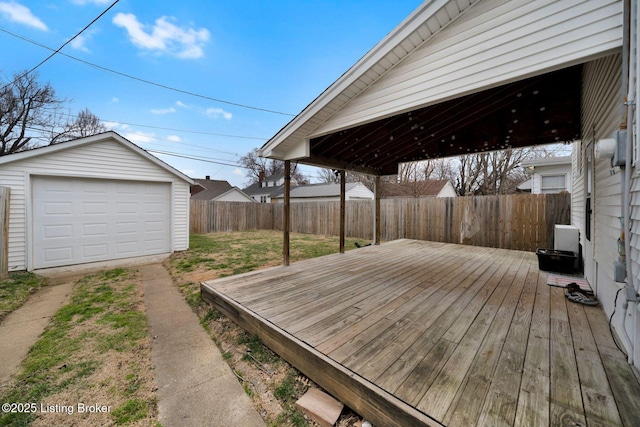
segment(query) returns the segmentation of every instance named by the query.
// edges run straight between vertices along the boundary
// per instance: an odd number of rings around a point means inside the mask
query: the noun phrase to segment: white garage
[[[0,185],[11,188],[9,231],[9,271],[41,269],[169,253],[188,248],[189,188],[192,180],[114,132],[103,134],[24,152],[0,157]]]

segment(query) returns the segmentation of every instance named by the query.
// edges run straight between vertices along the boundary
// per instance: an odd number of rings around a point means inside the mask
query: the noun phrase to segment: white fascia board
[[[453,0],[429,0],[422,4],[383,39],[368,52],[357,62],[286,125],[280,131],[264,144],[260,151],[264,153],[264,157],[277,157],[278,147],[298,129],[359,78],[382,59],[406,38],[419,28],[425,21]]]

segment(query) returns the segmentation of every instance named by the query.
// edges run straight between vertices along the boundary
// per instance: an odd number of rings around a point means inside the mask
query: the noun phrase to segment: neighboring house
[[[31,270],[167,253],[189,249],[189,188],[194,181],[113,131],[100,134],[0,157],[0,186],[11,187],[8,254],[10,271]]]
[[[336,201],[340,201],[340,184],[332,183],[327,183],[323,184],[314,184],[298,186],[290,190],[290,202],[302,202],[313,201],[317,202]],[[374,200],[374,193],[362,183],[345,183],[345,200]],[[279,192],[271,196],[272,203],[282,203],[284,200],[284,189],[280,189]]]
[[[253,198],[245,193],[237,187],[231,185],[228,181],[218,180],[211,180],[209,175],[204,178],[206,179],[194,179],[195,184],[191,186],[191,200],[223,201],[238,202],[256,202]]]
[[[259,181],[241,190],[246,194],[253,198],[256,201],[262,203],[271,203],[272,195],[276,194],[284,188],[284,176],[282,173],[278,173],[265,177],[260,175]],[[293,181],[291,185],[294,185]]]
[[[562,157],[552,157],[530,160],[522,162],[521,166],[527,173],[531,175],[531,178],[518,186],[518,190],[525,191],[528,189],[532,194],[540,194],[559,193],[564,191],[571,192],[572,188],[571,161],[571,156],[566,156]]]
[[[640,369],[640,308],[634,296],[640,288],[640,149],[635,133],[639,120],[637,71],[640,67],[636,34],[640,13],[635,3],[617,0],[567,1],[483,0],[475,1],[426,1],[259,149],[262,157],[366,173],[378,177],[397,174],[399,163],[559,142],[574,142],[571,173],[572,225],[579,228],[586,276],[595,291],[612,326],[635,367]],[[612,165],[611,159],[597,156],[595,146],[629,128],[619,139],[626,142],[626,152],[619,143],[619,151],[627,158]],[[618,259],[620,250],[626,253],[626,277]]]
[[[424,180],[423,181],[396,183],[385,183],[382,187],[382,198],[399,197],[456,197],[457,194],[453,185],[449,180]]]

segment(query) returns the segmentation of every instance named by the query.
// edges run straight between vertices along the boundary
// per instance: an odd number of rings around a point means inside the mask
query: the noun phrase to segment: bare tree
[[[47,83],[43,85],[38,82],[38,72],[28,74],[23,72],[14,74],[12,81],[7,83],[0,82],[0,124],[0,156],[28,149],[46,142],[47,129],[56,128],[58,117],[57,113],[64,100],[57,97],[51,85]]]
[[[108,130],[98,117],[89,110],[85,108],[78,115],[74,120],[68,120],[61,131],[59,132],[52,131],[52,135],[50,144],[54,144],[70,140],[89,136],[105,132]]]
[[[513,149],[467,155],[458,158],[459,168],[455,183],[456,191],[461,195],[487,195],[506,194],[514,192],[517,185],[526,179],[520,166],[524,160],[552,156],[557,151],[557,147],[549,147],[542,146],[538,147]]]
[[[346,182],[358,182],[364,184],[369,190],[374,191],[375,180],[374,176],[356,172],[346,171],[345,178]],[[339,178],[338,171],[334,169],[320,168],[318,175],[321,183],[339,183]],[[390,179],[395,180],[395,176],[392,178],[386,177],[382,177],[383,182],[390,180]]]
[[[239,162],[243,167],[247,169],[246,175],[249,180],[250,184],[257,183],[263,173],[265,177],[284,172],[284,162],[277,160],[265,158],[258,156],[258,150],[254,149],[240,158]],[[299,184],[307,184],[307,179],[302,173],[298,171],[298,164],[295,162],[291,162],[291,177]]]
[[[320,183],[338,183],[339,181],[339,176],[338,171],[334,169],[324,168],[320,168],[318,171],[318,176]]]

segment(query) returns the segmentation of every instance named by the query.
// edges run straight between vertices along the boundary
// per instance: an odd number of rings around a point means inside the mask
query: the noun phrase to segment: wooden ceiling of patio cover
[[[399,163],[506,149],[562,142],[569,142],[580,139],[580,111],[582,66],[578,65],[443,102],[316,138],[310,140],[311,156],[304,162],[328,167],[358,171],[376,175],[392,175],[397,173]]]

